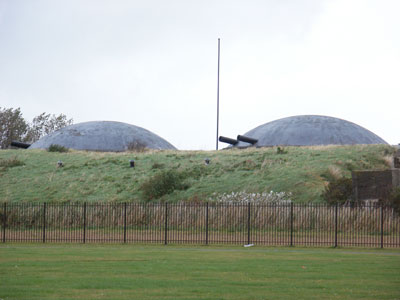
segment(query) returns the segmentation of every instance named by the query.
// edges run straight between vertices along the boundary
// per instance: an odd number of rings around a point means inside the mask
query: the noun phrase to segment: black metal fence
[[[231,204],[209,203],[184,203],[178,204],[162,203],[152,204],[130,203],[108,204],[24,204],[4,203],[0,205],[1,233],[2,242],[32,242],[89,243],[140,243],[247,244],[294,246],[351,246],[374,247],[400,247],[400,216],[391,207],[375,206],[363,206],[357,207],[310,204]]]

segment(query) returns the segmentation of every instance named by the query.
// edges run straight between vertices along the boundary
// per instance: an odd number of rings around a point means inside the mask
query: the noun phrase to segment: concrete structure
[[[395,152],[393,160],[394,160],[394,168],[398,168],[399,170],[400,166],[400,145],[397,146],[397,151]]]
[[[356,201],[375,200],[387,200],[394,188],[400,187],[400,169],[392,169],[390,170],[384,170],[380,171],[376,170],[360,171],[353,171],[352,174],[353,190],[354,196]]]
[[[92,121],[71,125],[54,132],[42,138],[30,146],[29,149],[39,148],[46,149],[52,144],[60,145],[69,148],[79,150],[104,151],[114,151],[116,152],[128,150],[133,147],[145,147],[151,149],[177,149],[165,140],[153,133],[143,128],[125,123],[108,121]]]
[[[336,118],[326,116],[308,115],[303,115],[279,119],[262,125],[255,128],[244,134],[244,136],[259,140],[254,146],[271,146],[284,145],[300,146],[323,145],[328,145],[332,144],[337,145],[368,144],[387,144],[384,140],[370,131],[362,127],[351,122]],[[235,147],[244,147],[251,145],[244,142],[239,142]]]

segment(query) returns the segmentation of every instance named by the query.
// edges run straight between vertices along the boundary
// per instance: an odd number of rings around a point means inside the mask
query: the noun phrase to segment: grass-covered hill
[[[145,201],[144,187],[157,190],[154,177],[159,180],[179,180],[178,184],[164,196],[153,197],[152,201],[178,201],[182,200],[197,201],[207,200],[215,193],[229,193],[234,191],[263,192],[275,191],[292,193],[292,199],[297,202],[323,202],[321,194],[330,179],[334,177],[351,177],[351,170],[372,169],[387,169],[390,165],[390,158],[395,148],[383,145],[352,146],[286,147],[282,150],[278,147],[238,149],[218,151],[152,151],[141,153],[107,153],[76,151],[71,150],[67,153],[49,152],[42,150],[0,150],[0,202],[116,202]],[[135,167],[130,169],[129,164],[130,159],[135,159]],[[60,160],[64,163],[64,167],[59,168],[56,163]],[[209,166],[204,163],[205,157],[211,160]]]

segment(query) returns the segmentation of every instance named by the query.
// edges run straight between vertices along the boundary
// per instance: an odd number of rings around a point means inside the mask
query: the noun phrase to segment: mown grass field
[[[143,201],[141,186],[149,177],[165,170],[174,169],[184,174],[186,189],[177,190],[154,201],[192,201],[207,200],[215,193],[229,193],[234,191],[263,192],[275,191],[293,193],[292,199],[296,202],[322,202],[321,194],[331,176],[342,176],[351,177],[351,170],[384,169],[389,167],[387,158],[395,152],[393,147],[382,145],[358,145],[354,146],[286,147],[284,154],[279,154],[276,147],[240,150],[206,151],[153,151],[142,153],[107,153],[76,151],[65,153],[55,153],[42,150],[0,150],[0,202],[118,202]],[[9,160],[19,161],[21,165],[7,166]],[[136,163],[135,168],[129,168],[129,162],[133,158]],[[203,163],[206,157],[211,159],[211,164],[207,166]],[[57,163],[60,159],[64,164],[64,168],[58,168]]]
[[[396,250],[274,248],[258,247],[251,248],[235,247],[212,247],[121,245],[53,245],[9,244],[0,246],[0,299],[400,299],[400,252]]]

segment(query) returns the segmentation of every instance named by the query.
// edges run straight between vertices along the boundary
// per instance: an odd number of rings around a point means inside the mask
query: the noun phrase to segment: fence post
[[[383,211],[383,204],[381,204],[381,248],[383,248],[383,240],[384,242],[383,237],[384,230],[383,226],[384,228]]]
[[[83,243],[87,242],[86,241],[86,202],[84,202],[83,211]]]
[[[43,205],[43,238],[42,236],[43,243],[45,243],[46,231],[46,201]]]
[[[165,231],[164,244],[167,245],[167,239],[168,223],[167,224],[168,217],[168,206],[166,201],[165,203]]]
[[[337,245],[337,241],[338,227],[338,203],[336,203],[335,210],[335,239],[334,246],[336,249]]]
[[[127,213],[126,215],[127,209],[127,204],[125,201],[124,206],[124,243],[126,243],[126,234],[127,218]]]
[[[248,206],[248,221],[247,219],[248,223],[247,221],[248,233],[247,244],[250,244],[250,233],[251,235],[250,229],[251,231],[250,226],[250,219],[251,215],[250,211],[251,207],[251,203],[249,201]]]
[[[206,245],[208,245],[208,205],[209,205],[207,201],[206,204],[206,243],[205,241]]]
[[[293,202],[290,202],[290,246],[293,246]]]
[[[6,241],[6,233],[7,217],[6,211],[7,209],[7,205],[5,201],[3,209],[3,243],[7,242]]]

